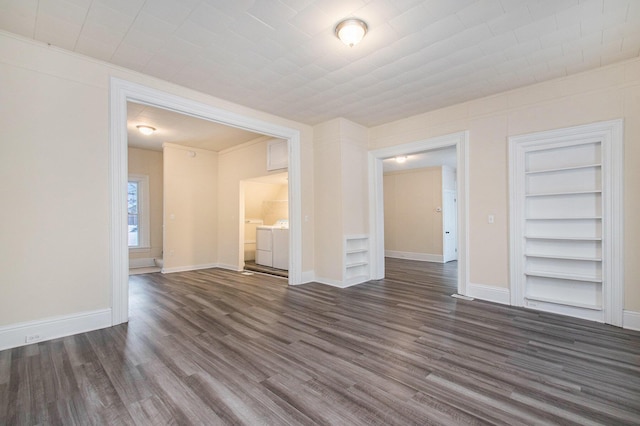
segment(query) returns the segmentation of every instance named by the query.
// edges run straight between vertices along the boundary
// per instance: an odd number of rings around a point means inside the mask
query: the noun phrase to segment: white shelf
[[[557,168],[545,169],[541,170],[527,171],[524,173],[527,174],[548,173],[565,171],[582,169],[589,168],[597,168],[602,166],[599,162],[594,164],[590,164],[573,166]]]
[[[368,252],[368,249],[364,248],[360,249],[355,249],[347,250],[346,253],[349,254],[366,253]]]
[[[528,295],[524,297],[528,300],[550,303],[558,304],[575,307],[594,310],[602,310],[602,306],[594,304],[586,304],[574,302],[558,299],[548,298]]]
[[[369,239],[367,235],[351,235],[345,237],[344,256],[344,275],[343,279],[346,283],[351,284],[363,282],[369,280]]]
[[[541,220],[539,221],[546,220],[575,220],[573,221],[582,220],[602,220],[602,216],[584,216],[580,217],[577,216],[573,217],[529,217],[524,219],[527,220]]]
[[[361,266],[365,266],[368,265],[368,262],[364,261],[360,262],[354,262],[348,263],[346,264],[346,268],[353,268]]]
[[[551,259],[568,260],[583,261],[589,261],[598,262],[602,261],[602,258],[590,257],[579,257],[575,256],[555,255],[539,254],[529,253],[525,253],[526,257],[538,258]]]
[[[536,240],[552,240],[575,241],[602,241],[602,237],[591,237],[569,236],[551,236],[553,235],[543,236],[525,235],[525,239]]]
[[[525,275],[529,276],[547,278],[567,280],[588,282],[597,283],[602,283],[602,278],[600,277],[587,276],[583,275],[560,273],[555,272],[533,271],[526,271]]]
[[[564,196],[570,196],[590,194],[600,194],[603,192],[600,190],[588,190],[586,191],[575,191],[557,192],[526,194],[525,193],[525,197],[543,197]]]

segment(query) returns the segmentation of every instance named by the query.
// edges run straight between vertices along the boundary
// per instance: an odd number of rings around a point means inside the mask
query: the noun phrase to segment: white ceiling
[[[185,0],[0,0],[0,28],[154,76],[209,94],[304,123],[314,124],[340,116],[367,126],[376,125],[513,88],[571,74],[640,55],[640,0]],[[349,16],[361,17],[371,30],[360,44],[350,49],[338,41],[333,33],[337,21]]]
[[[127,107],[127,125],[128,143],[130,147],[161,151],[164,142],[214,151],[219,151],[260,138],[268,138],[263,135],[224,125],[159,108],[128,102]],[[137,129],[138,124],[154,127],[156,131],[151,135],[143,135]]]

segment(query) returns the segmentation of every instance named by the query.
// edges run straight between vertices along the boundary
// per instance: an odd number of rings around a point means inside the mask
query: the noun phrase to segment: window
[[[129,248],[149,248],[149,213],[148,190],[148,176],[142,175],[129,175],[128,184],[127,206],[128,214],[128,244]]]

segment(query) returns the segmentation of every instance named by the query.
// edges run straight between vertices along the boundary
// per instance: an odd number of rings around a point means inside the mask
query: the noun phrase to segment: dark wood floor
[[[244,271],[263,273],[267,274],[281,277],[288,278],[288,270],[279,269],[257,264],[253,261],[245,261]]]
[[[157,273],[130,277],[131,315],[130,324],[0,352],[0,425],[43,424],[275,424],[391,425],[396,424],[543,424],[640,424],[640,334],[604,325],[481,302],[450,298],[455,288],[455,266],[394,260],[388,262],[388,278],[341,290],[317,284],[287,287],[285,280],[258,274],[251,276],[217,269],[164,275]]]

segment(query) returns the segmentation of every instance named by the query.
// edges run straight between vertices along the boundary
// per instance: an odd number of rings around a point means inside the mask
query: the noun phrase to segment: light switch
[[[490,224],[494,224],[495,219],[494,216],[495,215],[488,215],[488,223]]]

